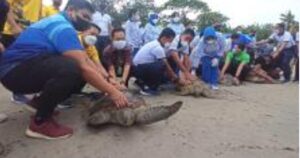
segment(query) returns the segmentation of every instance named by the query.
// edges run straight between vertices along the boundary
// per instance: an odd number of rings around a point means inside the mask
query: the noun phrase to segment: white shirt
[[[178,23],[169,23],[167,27],[171,28],[176,34],[176,35],[180,35],[185,29],[184,25],[181,23],[176,24]]]
[[[166,56],[165,51],[163,47],[158,40],[157,40],[150,42],[145,45],[140,49],[136,55],[133,60],[133,64],[135,65],[146,64],[157,62],[155,61],[166,58]]]
[[[97,11],[93,14],[92,19],[93,23],[95,23],[99,28],[100,26],[101,30],[100,36],[110,36],[109,27],[111,26],[112,22],[112,21],[111,17],[107,14],[103,14]]]
[[[274,33],[268,38],[271,39],[272,39],[276,41],[277,42],[279,43],[277,44],[283,44],[284,42],[288,42],[288,43],[285,48],[291,48],[294,44],[295,46],[295,42],[293,38],[293,37],[289,32],[285,31],[283,35],[281,35],[281,36],[275,33]]]
[[[161,28],[159,26],[155,26],[149,23],[147,23],[145,27],[145,31],[143,36],[145,44],[146,43],[148,43],[158,39],[159,36],[161,32]]]
[[[188,55],[190,51],[189,48],[189,46],[185,47],[181,46],[179,48],[180,40],[180,35],[177,35],[173,40],[168,50],[167,51],[166,55],[168,56],[166,57],[169,57],[173,51],[179,52],[180,53],[186,54]]]
[[[125,25],[126,37],[126,39],[130,45],[134,48],[139,48],[141,46],[143,42],[142,37],[142,33],[139,25],[138,22],[133,22],[129,20],[128,20]]]

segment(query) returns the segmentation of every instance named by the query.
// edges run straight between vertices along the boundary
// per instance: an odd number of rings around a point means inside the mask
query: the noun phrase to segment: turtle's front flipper
[[[165,106],[151,107],[139,110],[136,115],[136,119],[135,123],[138,124],[149,124],[154,123],[159,121],[164,120],[168,118],[177,112],[181,107],[183,103],[183,102],[180,101],[175,103],[174,104],[169,106]]]

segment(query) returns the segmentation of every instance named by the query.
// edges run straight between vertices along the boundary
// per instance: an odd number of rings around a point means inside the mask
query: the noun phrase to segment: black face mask
[[[72,24],[77,31],[84,31],[88,29],[91,25],[91,24],[90,22],[83,19],[78,16],[77,16],[76,20],[72,20]]]

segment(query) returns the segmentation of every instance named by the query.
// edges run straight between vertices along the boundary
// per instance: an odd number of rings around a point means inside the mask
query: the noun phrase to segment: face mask
[[[72,24],[77,31],[84,31],[89,28],[91,24],[90,22],[85,20],[81,18],[77,15],[76,20],[71,20]]]
[[[168,48],[172,45],[170,44],[172,43],[168,42],[164,44],[164,49],[170,49]]]
[[[141,26],[142,22],[140,21],[138,21],[137,24],[139,27]]]
[[[207,44],[214,44],[215,42],[215,40],[207,40]]]
[[[125,40],[120,40],[122,41],[113,41],[113,47],[118,50],[121,50],[125,48],[127,43],[126,42]]]
[[[186,41],[181,41],[181,44],[183,48],[185,48],[189,47],[189,43]]]
[[[97,37],[92,35],[88,35],[84,37],[84,41],[86,45],[91,46],[95,45],[97,41]]]
[[[177,23],[181,20],[180,19],[179,17],[175,17],[174,19],[173,17],[173,22]]]
[[[157,24],[159,20],[158,19],[154,19],[151,21],[155,24]]]

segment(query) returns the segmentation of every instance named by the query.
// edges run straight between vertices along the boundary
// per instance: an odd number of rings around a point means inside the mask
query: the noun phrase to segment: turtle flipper
[[[111,117],[110,113],[106,111],[99,111],[89,116],[87,120],[87,125],[94,127],[100,126],[106,124],[110,121]]]
[[[140,124],[141,125],[154,123],[159,121],[164,120],[168,118],[177,112],[181,107],[183,103],[184,102],[179,101],[169,106],[165,106],[151,107],[138,111],[137,114],[135,122],[136,124]]]

